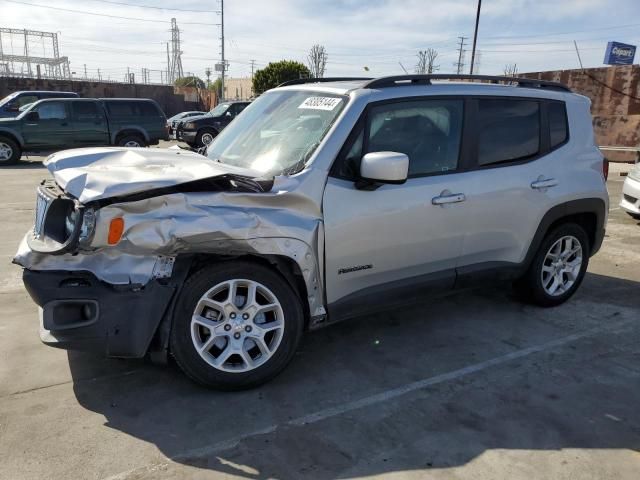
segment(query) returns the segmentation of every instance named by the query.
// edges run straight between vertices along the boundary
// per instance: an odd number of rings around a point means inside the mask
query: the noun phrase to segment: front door
[[[69,113],[67,109],[67,102],[59,101],[45,101],[35,107],[32,111],[38,112],[40,118],[34,121],[30,121],[25,117],[22,125],[26,151],[30,148],[36,148],[41,150],[69,148],[73,146],[73,127],[69,117]]]
[[[350,315],[363,306],[371,306],[378,302],[391,303],[420,295],[420,288],[448,289],[454,285],[456,263],[461,252],[464,235],[465,204],[463,173],[459,173],[464,103],[462,99],[451,98],[405,101],[378,104],[370,107],[337,159],[326,187],[323,202],[325,227],[326,291],[329,308],[340,311],[338,315]],[[407,154],[410,162],[408,180],[402,185],[385,184],[373,189],[358,189],[354,180],[358,178],[359,162],[363,154],[376,151],[393,151]]]

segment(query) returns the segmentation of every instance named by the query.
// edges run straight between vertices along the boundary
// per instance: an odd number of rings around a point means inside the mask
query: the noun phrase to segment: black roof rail
[[[518,77],[497,76],[458,74],[410,74],[408,75],[402,75],[383,77],[377,78],[365,84],[362,88],[382,88],[406,85],[431,85],[433,80],[467,80],[485,82],[515,84],[520,87],[537,88],[545,88],[571,92],[570,88],[563,84],[558,82]]]
[[[323,77],[321,78],[303,78],[291,80],[281,83],[278,87],[311,83],[337,82],[342,81],[359,81],[374,80],[370,77]]]

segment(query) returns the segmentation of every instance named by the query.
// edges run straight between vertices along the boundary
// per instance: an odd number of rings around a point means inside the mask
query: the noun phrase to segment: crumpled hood
[[[197,153],[179,149],[141,148],[110,148],[89,148],[69,150],[56,153],[47,158],[44,163],[53,176],[56,182],[64,191],[77,199],[82,203],[134,194],[203,179],[232,174],[248,177],[257,177],[260,173],[253,171],[215,162]]]

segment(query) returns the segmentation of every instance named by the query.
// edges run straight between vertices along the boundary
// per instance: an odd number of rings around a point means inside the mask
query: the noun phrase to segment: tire
[[[117,145],[123,147],[128,147],[133,148],[146,147],[147,145],[144,139],[138,135],[132,135],[125,135],[118,140]]]
[[[576,291],[582,282],[588,266],[590,251],[589,239],[584,229],[579,225],[572,223],[568,223],[559,226],[547,234],[540,246],[527,272],[515,285],[522,298],[540,306],[549,307],[560,305],[569,299]],[[569,250],[576,250],[579,244],[580,252],[562,259]],[[571,239],[572,245],[567,251],[563,250],[568,241],[567,239]],[[557,265],[553,263],[552,255],[559,254]],[[566,270],[571,270],[571,264],[575,265],[569,274]],[[557,284],[556,292],[551,292]],[[580,255],[579,268],[577,265]],[[562,238],[564,243],[559,243]],[[553,274],[558,271],[558,276]]]
[[[16,164],[20,160],[22,153],[21,149],[18,143],[10,138],[6,137],[0,137],[0,166],[5,166],[12,165]]]
[[[214,130],[208,129],[203,130],[199,131],[196,137],[196,148],[200,148],[204,146],[208,146],[219,133]],[[206,140],[210,138],[207,142]]]
[[[279,274],[259,264],[238,261],[213,265],[196,272],[185,283],[177,302],[170,337],[170,350],[178,365],[188,377],[205,386],[223,390],[237,390],[255,387],[270,380],[282,371],[292,358],[299,344],[304,327],[304,316],[300,298]],[[259,299],[259,307],[272,310],[257,314],[254,306],[229,304],[230,291],[229,284],[237,281],[236,298],[249,297],[248,284],[256,285],[254,298]],[[263,337],[262,347],[252,340]],[[262,336],[260,332],[273,329]]]

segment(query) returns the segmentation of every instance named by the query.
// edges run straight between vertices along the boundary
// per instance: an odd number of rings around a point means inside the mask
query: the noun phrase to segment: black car
[[[204,111],[188,111],[179,113],[167,119],[167,130],[170,138],[175,138],[175,131],[178,124],[185,121],[191,117],[206,115],[208,113]]]
[[[199,148],[209,145],[221,130],[225,127],[251,103],[247,101],[234,101],[221,103],[205,115],[189,118],[185,121],[180,123],[176,126],[176,138],[186,143],[193,148]]]

